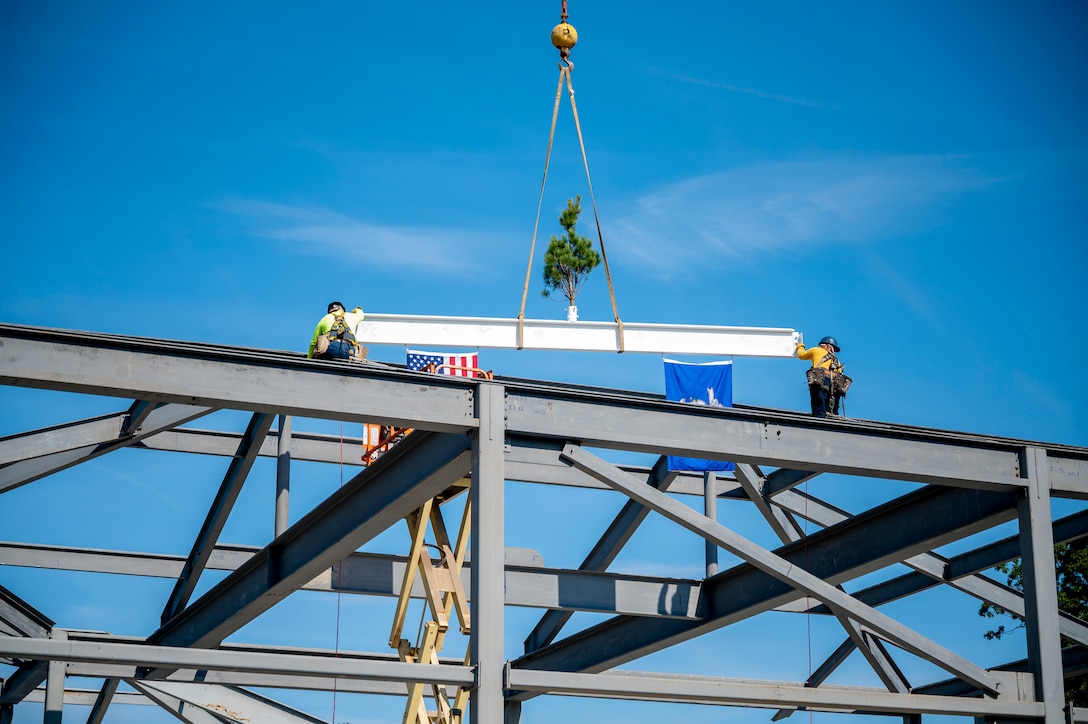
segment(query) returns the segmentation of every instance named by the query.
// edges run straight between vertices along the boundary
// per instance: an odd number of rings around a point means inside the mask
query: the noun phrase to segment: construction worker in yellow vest
[[[810,395],[810,403],[813,416],[820,417],[839,416],[839,400],[845,395],[850,379],[843,374],[844,367],[835,354],[841,350],[835,337],[824,336],[817,346],[806,350],[803,343],[797,343],[796,352],[798,359],[811,361],[812,365],[806,374]]]
[[[328,312],[318,323],[314,331],[307,353],[308,358],[357,361],[366,360],[366,347],[358,344],[355,334],[359,325],[363,320],[364,316],[361,306],[347,313],[342,302],[334,301],[328,305]]]

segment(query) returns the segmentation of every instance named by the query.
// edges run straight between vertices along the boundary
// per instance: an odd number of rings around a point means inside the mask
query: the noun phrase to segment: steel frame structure
[[[1088,449],[855,420],[817,420],[797,413],[753,408],[708,408],[669,402],[656,395],[511,379],[482,381],[412,372],[396,366],[318,362],[292,353],[0,324],[0,384],[125,399],[117,413],[0,438],[0,494],[122,448],[225,457],[229,465],[189,555],[167,555],[3,541],[0,565],[174,579],[158,628],[139,638],[81,631],[82,621],[53,622],[28,602],[32,592],[0,589],[0,660],[7,670],[0,693],[0,723],[7,724],[21,702],[44,701],[46,722],[59,722],[64,705],[90,704],[89,722],[103,722],[110,705],[149,704],[165,708],[184,721],[319,722],[251,688],[333,690],[356,694],[405,696],[407,683],[471,686],[469,719],[479,724],[529,720],[534,697],[547,694],[769,708],[779,720],[800,709],[889,715],[913,722],[930,713],[992,721],[1088,721],[1088,711],[1066,707],[1064,676],[1085,671],[1088,625],[1057,609],[1053,546],[1088,535],[1088,511],[1054,519],[1052,498],[1088,499]],[[473,622],[467,657],[428,665],[402,663],[394,654],[292,649],[227,641],[233,634],[297,590],[320,590],[397,597],[406,558],[363,551],[364,545],[427,502],[466,492],[472,504],[470,562],[463,570]],[[630,671],[642,657],[772,611],[831,615],[842,624],[843,642],[805,682],[771,681]],[[508,549],[504,540],[505,488],[510,481],[619,491],[627,500],[578,569],[545,567],[532,550]],[[879,606],[943,585],[1025,616],[1027,659],[996,667],[977,664],[887,615]],[[290,417],[412,427],[417,431],[288,527],[279,502],[286,506],[291,461],[337,463],[339,439],[292,429]],[[636,575],[608,570],[647,515],[661,515],[707,542],[705,578]],[[277,534],[263,547],[232,546],[218,539],[255,460],[278,459]],[[798,488],[823,474],[914,483],[911,491],[853,515]],[[727,499],[748,505],[781,543],[772,550],[717,522],[716,504]],[[504,615],[508,606],[539,608],[544,612],[515,659],[504,655]],[[666,469],[667,454],[736,461],[736,476],[677,474]],[[824,683],[853,650],[862,654],[882,686],[846,686]],[[1015,520],[1016,534],[948,556],[936,549]],[[222,409],[251,415],[244,432],[198,429],[188,425]],[[1004,587],[981,572],[1018,556],[1023,560],[1024,592]],[[912,684],[899,663],[914,656],[948,673],[946,680]],[[604,459],[615,450],[660,456],[650,467],[618,466]],[[582,610],[606,615],[603,620],[569,633],[571,615]],[[228,573],[194,601],[197,579],[211,568]],[[868,573],[898,570],[879,582],[847,591],[847,584]],[[69,676],[99,679],[98,691],[65,686]],[[741,561],[717,571],[719,547]],[[703,513],[681,500],[703,496]],[[804,521],[820,528],[806,536]]]

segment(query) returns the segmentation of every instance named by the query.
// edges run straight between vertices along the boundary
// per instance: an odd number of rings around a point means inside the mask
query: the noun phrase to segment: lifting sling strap
[[[624,350],[624,338],[623,323],[619,315],[598,213],[595,201],[586,152],[576,105],[571,76],[574,64],[561,54],[559,80],[554,104],[538,207],[533,233],[520,310],[517,319],[517,349],[524,349],[524,314],[530,279],[541,210],[557,119],[564,81],[568,89],[576,130],[586,173],[590,199],[594,214],[610,298],[618,335],[618,350],[621,354]]]

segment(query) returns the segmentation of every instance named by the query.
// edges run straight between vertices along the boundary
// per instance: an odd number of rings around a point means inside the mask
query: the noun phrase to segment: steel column
[[[1045,703],[1047,722],[1061,722],[1065,705],[1065,698],[1056,592],[1057,588],[1051,514],[1047,456],[1045,449],[1030,447],[1024,449],[1022,463],[1028,479],[1028,488],[1019,501],[1019,516],[1026,631],[1030,672],[1035,676],[1037,700]]]
[[[472,724],[493,724],[502,720],[504,713],[503,669],[505,658],[503,647],[504,631],[503,557],[504,543],[504,389],[499,385],[483,383],[476,392],[476,410],[479,426],[472,440],[472,459],[471,511],[472,521],[471,554],[472,565],[471,576],[472,626],[470,640],[470,660],[476,670],[477,682],[471,694],[470,707]]]
[[[274,536],[278,537],[288,528],[289,521],[290,470],[291,464],[292,416],[280,414],[277,438],[277,466],[274,531]]]
[[[48,671],[46,685],[44,724],[61,724],[65,684],[65,662],[58,660],[50,660],[48,664]],[[66,643],[66,633],[62,630],[54,630],[51,635],[52,640],[61,644]]]
[[[717,491],[716,476],[714,471],[705,471],[704,476],[704,514],[709,520],[717,521]],[[712,577],[718,573],[718,546],[708,538],[705,542],[706,577]]]

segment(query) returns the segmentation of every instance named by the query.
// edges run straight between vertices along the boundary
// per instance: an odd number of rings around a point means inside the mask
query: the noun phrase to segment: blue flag
[[[716,407],[732,407],[732,361],[697,364],[685,363],[665,359],[665,376],[666,400]],[[734,471],[734,463],[720,461],[668,456],[668,469],[674,471]]]

